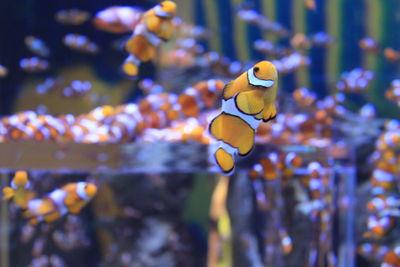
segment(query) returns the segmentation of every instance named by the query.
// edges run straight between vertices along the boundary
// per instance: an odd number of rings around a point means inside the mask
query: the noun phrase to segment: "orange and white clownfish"
[[[266,122],[275,118],[276,114],[275,100],[277,93],[277,86],[278,74],[274,65],[268,61],[261,61],[242,74],[236,79],[225,85],[223,92],[222,108],[221,113],[211,121],[209,129],[212,136],[218,140],[218,147],[214,154],[215,159],[217,164],[225,174],[231,173],[234,169],[236,155],[244,156],[250,153],[254,146],[255,132],[259,125],[262,121]]]
[[[83,207],[92,199],[97,192],[97,188],[94,184],[83,182],[76,183],[70,183],[60,188],[53,191],[44,197],[31,200],[27,203],[27,208],[24,214],[25,217],[30,219],[31,224],[36,224],[42,221],[49,223],[57,220],[64,215],[68,213],[74,214],[78,214]]]
[[[201,81],[197,83],[192,87],[186,88],[184,92],[178,96],[178,102],[182,108],[182,112],[185,116],[190,117],[198,117],[201,109],[206,108],[210,108],[214,107],[216,100],[220,95],[224,86],[224,82],[220,80],[210,79],[211,80]]]
[[[383,261],[381,267],[399,267],[400,265],[400,246],[395,246],[394,248],[387,252],[383,258]]]
[[[127,42],[124,49],[130,54],[123,64],[122,68],[125,74],[132,77],[137,76],[140,63],[149,61],[153,59],[156,53],[156,49],[162,41],[167,41],[170,37],[174,28],[172,20],[176,12],[176,4],[171,1],[164,1],[144,13],[140,22],[136,27],[131,38]]]
[[[30,183],[28,179],[28,174],[24,171],[17,171],[14,176],[10,186],[8,187],[4,187],[3,190],[3,199],[7,200],[8,199],[12,199],[14,204],[19,207],[23,209],[27,208],[27,203],[35,197],[35,193],[29,189]]]

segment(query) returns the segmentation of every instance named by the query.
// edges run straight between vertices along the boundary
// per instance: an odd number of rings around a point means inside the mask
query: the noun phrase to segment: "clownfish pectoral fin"
[[[270,105],[264,107],[263,113],[262,114],[262,118],[264,122],[267,122],[276,118],[277,112],[274,104],[270,104]]]
[[[12,198],[13,197],[15,192],[14,189],[13,189],[10,187],[4,187],[3,190],[3,200],[7,200]]]
[[[263,92],[258,90],[251,90],[253,91],[248,91],[240,93],[235,97],[235,102],[238,109],[245,114],[250,115],[254,115],[259,113],[263,111],[264,105]]]
[[[219,148],[215,153],[215,158],[218,165],[225,174],[231,173],[233,171],[234,167],[234,160],[232,155],[227,152],[222,148]]]

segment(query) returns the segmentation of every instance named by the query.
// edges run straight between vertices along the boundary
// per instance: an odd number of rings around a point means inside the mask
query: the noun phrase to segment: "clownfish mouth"
[[[162,6],[157,5],[154,9],[156,15],[160,17],[167,18],[171,17],[171,14],[168,13],[164,11],[161,7]]]
[[[252,68],[250,68],[247,73],[249,74],[247,75],[249,84],[260,87],[268,88],[274,85],[274,80],[265,80],[257,78],[254,73],[254,69]]]

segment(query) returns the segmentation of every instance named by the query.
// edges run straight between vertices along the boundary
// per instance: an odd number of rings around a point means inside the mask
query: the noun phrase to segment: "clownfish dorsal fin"
[[[234,93],[230,92],[232,88],[232,86],[234,81],[229,81],[231,82],[226,83],[223,89],[223,96],[224,100],[226,100],[233,97],[234,95]]]

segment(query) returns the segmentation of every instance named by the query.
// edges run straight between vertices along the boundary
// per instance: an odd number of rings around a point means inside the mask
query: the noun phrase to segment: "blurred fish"
[[[372,53],[378,53],[379,51],[379,46],[378,44],[373,38],[369,37],[365,37],[359,41],[359,47],[365,51]]]
[[[171,1],[164,1],[144,13],[140,22],[136,27],[131,38],[127,42],[125,47],[126,51],[130,54],[123,64],[122,68],[125,74],[132,77],[137,76],[140,63],[149,61],[153,59],[156,53],[156,49],[162,41],[167,41],[171,36],[173,29],[172,18],[174,17],[176,10],[176,4]]]
[[[147,78],[146,79],[140,80],[138,84],[139,88],[147,95],[152,94],[158,94],[164,92],[164,90],[163,86],[157,83],[154,80]]]
[[[35,89],[37,94],[42,95],[49,93],[53,91],[58,87],[64,82],[64,78],[61,76],[59,76],[55,78],[50,77],[46,78],[43,82],[37,85]]]
[[[12,199],[14,204],[20,208],[22,209],[26,209],[27,207],[27,203],[35,197],[35,193],[30,189],[30,183],[28,179],[28,175],[27,172],[23,171],[17,171],[14,176],[12,181],[10,187],[4,187],[3,190],[3,199]]]
[[[277,159],[276,155],[271,153],[268,156],[261,159],[258,164],[255,164],[251,170],[250,169],[249,175],[253,180],[259,177],[261,177],[266,180],[271,180],[278,179],[279,177],[279,171],[277,165]]]
[[[373,198],[369,201],[367,203],[367,210],[371,212],[381,212],[388,209],[394,209],[400,207],[400,199],[396,197],[392,196],[378,195]]]
[[[178,103],[181,107],[182,112],[185,116],[190,117],[199,117],[200,110],[207,109],[214,107],[217,99],[222,93],[224,85],[223,81],[219,80],[211,79],[210,80],[198,82],[192,87],[186,89],[183,93],[179,95],[178,99]]]
[[[363,237],[368,238],[373,238],[378,239],[382,238],[393,228],[395,224],[395,219],[390,216],[383,216],[379,217],[375,215],[370,215],[367,220],[367,226],[368,232],[364,233]]]
[[[89,81],[85,81],[75,80],[71,82],[69,86],[64,88],[62,92],[63,96],[66,97],[81,97],[90,91],[92,87],[91,83]]]
[[[93,42],[87,37],[83,35],[75,34],[70,33],[70,34],[65,35],[63,39],[63,44],[70,48],[70,49],[86,53],[95,54],[99,52],[99,48],[97,44]]]
[[[277,22],[270,21],[270,20],[253,9],[239,8],[237,12],[238,18],[246,22],[257,26],[263,31],[270,32],[274,34],[279,37],[286,37],[288,34],[288,30],[281,24]]]
[[[93,184],[82,182],[70,183],[63,186],[59,189],[54,190],[46,196],[42,198],[33,199],[28,202],[26,211],[24,212],[24,216],[29,219],[32,224],[36,224],[42,221],[48,223],[56,221],[62,216],[68,213],[75,214],[79,213],[82,208],[93,198],[97,191],[97,187]]]
[[[39,56],[44,57],[48,57],[50,54],[50,50],[47,46],[44,41],[33,36],[29,35],[30,36],[25,37],[24,42],[28,49]]]
[[[288,234],[287,231],[282,228],[279,230],[279,234],[281,242],[281,248],[282,252],[286,255],[290,253],[291,252],[293,248],[293,244],[292,240]]]
[[[135,26],[140,22],[143,12],[143,11],[137,8],[129,6],[113,6],[97,12],[93,20],[93,23],[97,29],[113,33],[117,33],[117,34],[129,32],[134,30]]]
[[[385,92],[385,97],[390,100],[394,102],[399,106],[400,106],[400,79],[396,79],[392,81],[391,84],[390,88]]]
[[[210,33],[208,29],[207,29],[202,26],[190,24],[186,22],[183,22],[178,25],[178,35],[182,37],[183,38],[192,38],[196,40],[202,40],[206,39],[210,37]],[[177,17],[176,16],[173,20],[177,19]]]
[[[276,116],[275,100],[277,92],[277,71],[274,65],[266,60],[258,63],[238,77],[237,79],[226,84],[224,89],[222,111],[210,124],[210,132],[214,138],[218,140],[218,148],[214,155],[216,162],[223,172],[227,174],[231,173],[234,168],[234,159],[237,154],[243,156],[248,154],[252,149],[254,145],[255,131],[262,120],[266,122],[275,118]]]
[[[278,60],[273,60],[272,62],[276,67],[276,68],[280,74],[287,74],[292,72],[300,68],[310,65],[311,61],[309,57],[297,52],[296,52],[284,57],[283,57]]]
[[[394,63],[399,61],[400,59],[400,51],[396,50],[392,48],[385,48],[383,54],[384,52],[384,56],[389,62]]]
[[[400,246],[396,245],[396,246],[386,253],[383,259],[382,265],[380,266],[385,267],[399,267],[400,265]]]
[[[303,33],[297,33],[291,38],[290,42],[291,46],[296,49],[307,49],[311,48],[312,44],[312,43],[307,36]]]
[[[310,90],[306,88],[305,88],[297,88],[293,93],[293,97],[299,106],[304,107],[309,107],[316,103],[317,96],[315,92],[308,91]]]
[[[49,64],[47,60],[41,59],[37,57],[33,57],[29,58],[24,58],[20,60],[20,65],[21,69],[27,72],[34,73],[42,72],[46,71],[49,67]]]
[[[359,115],[363,118],[367,119],[371,119],[375,118],[376,114],[376,111],[374,105],[370,103],[369,103],[365,105],[359,110]]]
[[[311,41],[313,45],[322,47],[327,46],[333,43],[334,42],[334,38],[328,34],[324,32],[318,32],[316,33],[311,35],[310,38]]]
[[[304,0],[304,3],[307,9],[314,11],[317,9],[316,0]]]
[[[73,8],[74,9],[70,9],[62,10],[58,11],[55,16],[55,20],[60,23],[66,25],[78,25],[82,24],[87,21],[90,17],[90,13],[87,12],[79,9]]]
[[[8,74],[8,70],[5,66],[1,65],[0,66],[0,78],[6,77]]]
[[[358,245],[357,253],[366,258],[375,261],[383,261],[384,256],[389,252],[390,248],[386,246],[384,246],[377,244],[368,243],[364,243],[359,246]]]
[[[354,93],[358,93],[364,91],[368,86],[374,77],[374,73],[370,70],[364,70],[360,68],[356,68],[348,72],[343,72],[341,76],[341,81],[337,82],[336,87],[339,91],[343,91],[349,93],[349,92]]]

